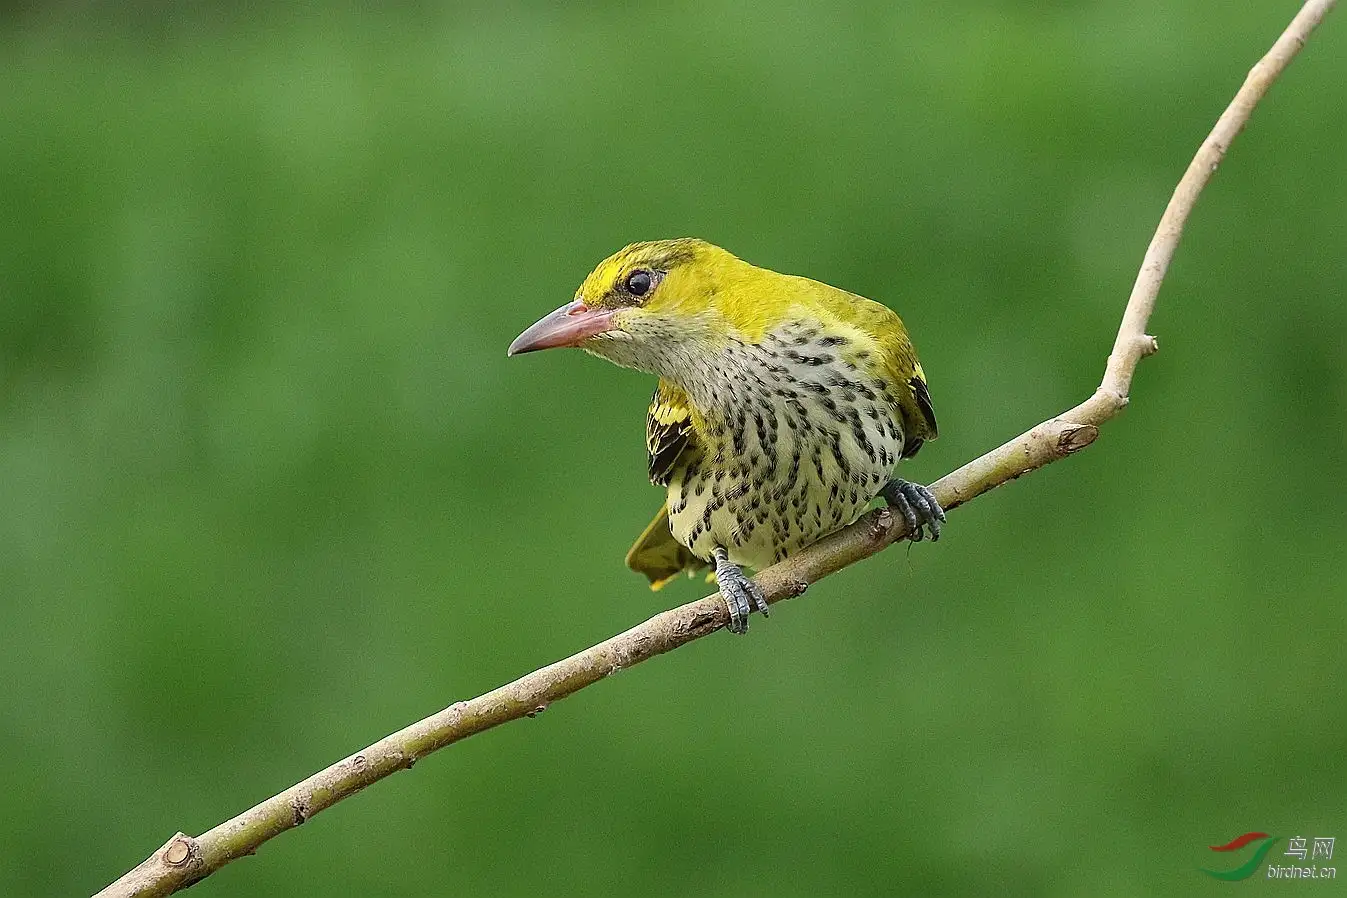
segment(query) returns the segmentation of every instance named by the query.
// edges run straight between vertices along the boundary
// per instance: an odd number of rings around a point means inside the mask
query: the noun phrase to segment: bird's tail
[[[673,537],[666,504],[646,528],[626,555],[626,565],[631,569],[643,574],[649,578],[652,590],[658,590],[679,573],[686,571],[691,575],[707,565]]]

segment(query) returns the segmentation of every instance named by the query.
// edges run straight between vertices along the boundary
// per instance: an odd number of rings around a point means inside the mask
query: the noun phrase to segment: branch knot
[[[180,832],[174,836],[163,850],[163,860],[169,867],[178,868],[185,866],[192,860],[195,855],[199,861],[200,851],[194,839]]]
[[[1097,426],[1090,424],[1073,424],[1064,428],[1058,437],[1056,446],[1059,453],[1064,456],[1078,451],[1088,446],[1097,438],[1099,431]]]

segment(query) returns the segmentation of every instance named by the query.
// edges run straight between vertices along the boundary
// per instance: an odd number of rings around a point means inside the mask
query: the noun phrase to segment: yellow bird
[[[741,568],[761,569],[855,520],[879,496],[907,520],[913,540],[922,540],[924,526],[936,540],[946,515],[928,488],[892,477],[893,467],[938,434],[925,375],[901,319],[886,306],[816,281],[756,267],[705,241],[686,238],[631,244],[601,263],[584,281],[573,300],[530,326],[510,346],[509,355],[556,347],[577,347],[617,364],[659,376],[646,420],[650,480],[667,488],[667,503],[628,553],[627,566],[648,576],[655,590],[681,571],[694,572],[710,564],[729,607],[731,631],[745,633],[750,610],[769,611],[762,592]]]

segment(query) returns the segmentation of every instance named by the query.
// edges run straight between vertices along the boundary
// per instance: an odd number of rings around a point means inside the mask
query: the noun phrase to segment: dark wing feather
[[[653,484],[667,486],[677,460],[688,447],[692,439],[693,429],[691,410],[685,394],[678,388],[661,381],[652,398],[648,411],[646,440],[649,459],[649,475]]]
[[[917,374],[910,381],[915,400],[925,420],[928,429],[927,438],[934,439],[938,436],[938,428],[930,394],[922,372],[918,369]]]

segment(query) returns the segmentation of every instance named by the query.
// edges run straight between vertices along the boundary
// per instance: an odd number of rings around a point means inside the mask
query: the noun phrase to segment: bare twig
[[[727,609],[719,593],[659,614],[623,633],[472,700],[457,703],[379,741],[195,838],[179,833],[139,865],[98,894],[104,898],[168,895],[201,879],[330,806],[436,750],[503,723],[539,713],[550,704],[610,675],[713,632],[728,623]],[[930,487],[946,509],[952,509],[984,492],[1090,445],[1098,435],[1098,426],[1113,418],[1126,406],[1132,378],[1140,359],[1156,351],[1156,340],[1144,333],[1162,282],[1195,202],[1254,108],[1336,1],[1309,0],[1263,59],[1258,62],[1197,153],[1174,192],[1150,244],[1129,299],[1101,385],[1088,400],[955,470]],[[878,508],[849,526],[757,576],[770,603],[800,595],[812,583],[878,551],[907,534],[903,520]]]

